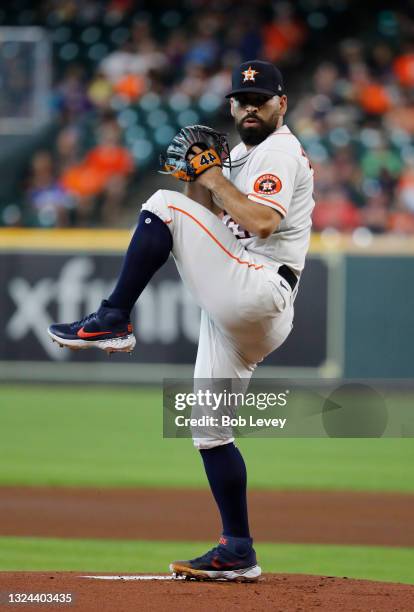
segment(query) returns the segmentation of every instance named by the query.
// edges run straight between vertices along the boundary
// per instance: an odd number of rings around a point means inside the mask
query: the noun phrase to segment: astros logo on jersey
[[[276,175],[270,174],[266,174],[259,176],[254,185],[254,191],[261,194],[270,195],[278,193],[282,187],[282,183],[280,179]]]
[[[246,70],[241,72],[244,77],[244,81],[242,82],[251,81],[255,82],[255,76],[260,73],[259,72],[251,68],[251,66]]]

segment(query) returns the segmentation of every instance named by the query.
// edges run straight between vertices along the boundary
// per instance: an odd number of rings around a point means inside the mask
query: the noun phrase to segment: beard
[[[277,125],[278,117],[273,118],[267,122],[265,122],[255,116],[248,116],[250,117],[245,117],[240,121],[236,123],[236,128],[243,143],[247,145],[254,146],[259,144],[265,140],[269,135],[275,131]],[[243,124],[246,118],[255,118],[258,122],[258,126],[247,126]]]

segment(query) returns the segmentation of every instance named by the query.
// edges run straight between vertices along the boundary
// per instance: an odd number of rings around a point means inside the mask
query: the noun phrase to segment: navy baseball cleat
[[[261,569],[257,564],[256,555],[250,538],[239,538],[222,536],[219,541],[219,545],[200,557],[186,561],[176,561],[170,564],[170,570],[173,574],[174,578],[184,577],[188,579],[203,580],[218,580],[244,582],[257,582],[261,574]]]
[[[67,324],[53,324],[48,328],[48,332],[52,339],[60,345],[73,349],[85,349],[94,347],[104,350],[109,353],[116,352],[130,352],[134,349],[136,342],[131,322],[128,313],[116,308],[109,307],[105,299],[97,311],[78,321]]]

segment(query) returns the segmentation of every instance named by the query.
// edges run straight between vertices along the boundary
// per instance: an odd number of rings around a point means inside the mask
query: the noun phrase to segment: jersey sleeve
[[[287,214],[289,207],[292,198],[298,165],[296,159],[292,156],[276,150],[260,152],[252,161],[253,166],[249,174],[247,195],[249,199],[257,203],[274,208],[284,219]]]

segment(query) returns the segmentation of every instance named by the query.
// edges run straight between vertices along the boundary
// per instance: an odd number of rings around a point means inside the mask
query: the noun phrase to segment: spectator
[[[89,224],[94,222],[96,215],[103,225],[113,226],[119,218],[128,185],[128,179],[134,169],[132,155],[121,145],[121,131],[114,117],[109,116],[103,119],[98,129],[98,143],[81,162],[67,169],[63,174],[61,180],[63,187],[77,198],[78,204],[78,212],[83,224]]]
[[[131,173],[133,169],[133,161],[128,151],[121,145],[122,134],[121,130],[115,118],[111,117],[105,117],[98,129],[98,145],[89,152],[86,157],[86,164],[97,168],[105,175],[110,177],[117,174],[125,176]]]
[[[109,108],[113,93],[113,87],[110,81],[102,71],[98,70],[96,74],[93,78],[88,88],[87,93],[89,101],[96,107],[103,110],[107,110]]]
[[[51,154],[47,151],[38,151],[32,159],[30,175],[26,192],[26,198],[27,214],[30,225],[45,227],[65,227],[69,225],[74,203],[73,199],[63,186],[60,185],[55,176],[52,158]]]
[[[58,86],[56,92],[55,105],[57,109],[63,116],[67,122],[73,121],[86,112],[93,108],[87,95],[87,88],[84,70],[80,65],[72,64],[67,70],[62,82]]]
[[[361,225],[361,214],[353,203],[342,190],[335,187],[328,190],[326,194],[317,201],[313,216],[313,222],[315,230],[321,230],[325,228],[331,228],[340,231],[350,231]]]
[[[167,64],[170,66],[174,66],[177,71],[180,71],[184,63],[184,59],[186,55],[188,47],[188,38],[186,32],[182,29],[176,29],[168,37],[164,48],[164,52]]]
[[[390,214],[388,227],[391,232],[395,234],[406,235],[414,236],[414,215],[409,213],[405,211],[396,211]]]
[[[206,89],[209,93],[217,95],[221,99],[227,94],[230,89],[231,85],[232,69],[231,65],[225,65],[222,69],[215,73],[209,78],[208,83]]]
[[[393,177],[397,177],[401,170],[402,165],[399,156],[383,142],[382,143],[368,151],[362,156],[361,162],[361,166],[365,175],[371,178],[378,179],[382,176],[385,178],[384,172]]]
[[[213,35],[202,30],[191,42],[187,53],[185,57],[185,63],[189,64],[202,66],[207,68],[211,68],[215,64],[219,50],[219,46],[217,41],[213,36]]]
[[[397,193],[399,202],[402,208],[414,215],[414,156],[407,160],[407,162],[400,175],[397,187]]]
[[[370,80],[364,83],[361,83],[358,89],[358,100],[365,113],[369,115],[384,115],[391,107],[391,99],[385,87],[380,84]]]
[[[147,81],[143,76],[135,74],[128,74],[121,78],[114,86],[113,91],[126,102],[129,103],[135,102],[143,95],[147,88]]]
[[[276,14],[274,20],[269,24],[264,25],[263,30],[264,54],[266,59],[275,63],[279,63],[283,60],[297,48],[303,44],[306,38],[306,29],[301,21],[295,16],[293,6],[287,2],[281,2],[275,5]]]
[[[207,71],[204,65],[196,64],[189,64],[186,65],[183,79],[176,86],[175,91],[186,95],[193,99],[199,98],[206,90],[208,82],[207,77]]]
[[[365,205],[361,210],[361,216],[362,224],[374,233],[383,233],[387,231],[389,214],[388,207],[388,202],[386,194],[379,189],[376,194],[367,198]]]
[[[410,45],[405,52],[400,55],[395,59],[393,67],[396,76],[400,84],[404,87],[408,88],[414,86],[414,45]]]
[[[59,133],[56,140],[56,151],[55,162],[58,175],[62,174],[65,170],[75,164],[79,160],[80,152],[79,132],[76,128],[68,126],[62,129]]]
[[[414,135],[414,110],[413,99],[410,99],[409,94],[401,94],[399,102],[394,107],[393,112],[389,113],[385,118],[385,126],[391,131],[395,129],[407,134],[407,136],[412,138]]]
[[[384,83],[392,85],[394,81],[393,68],[393,53],[389,45],[381,41],[373,46],[369,60],[368,59],[371,71],[375,79]]]
[[[99,67],[100,72],[110,83],[115,84],[119,82],[124,76],[131,74],[139,74],[141,66],[140,61],[135,52],[131,41],[127,41],[118,49],[109,54],[102,62]]]

